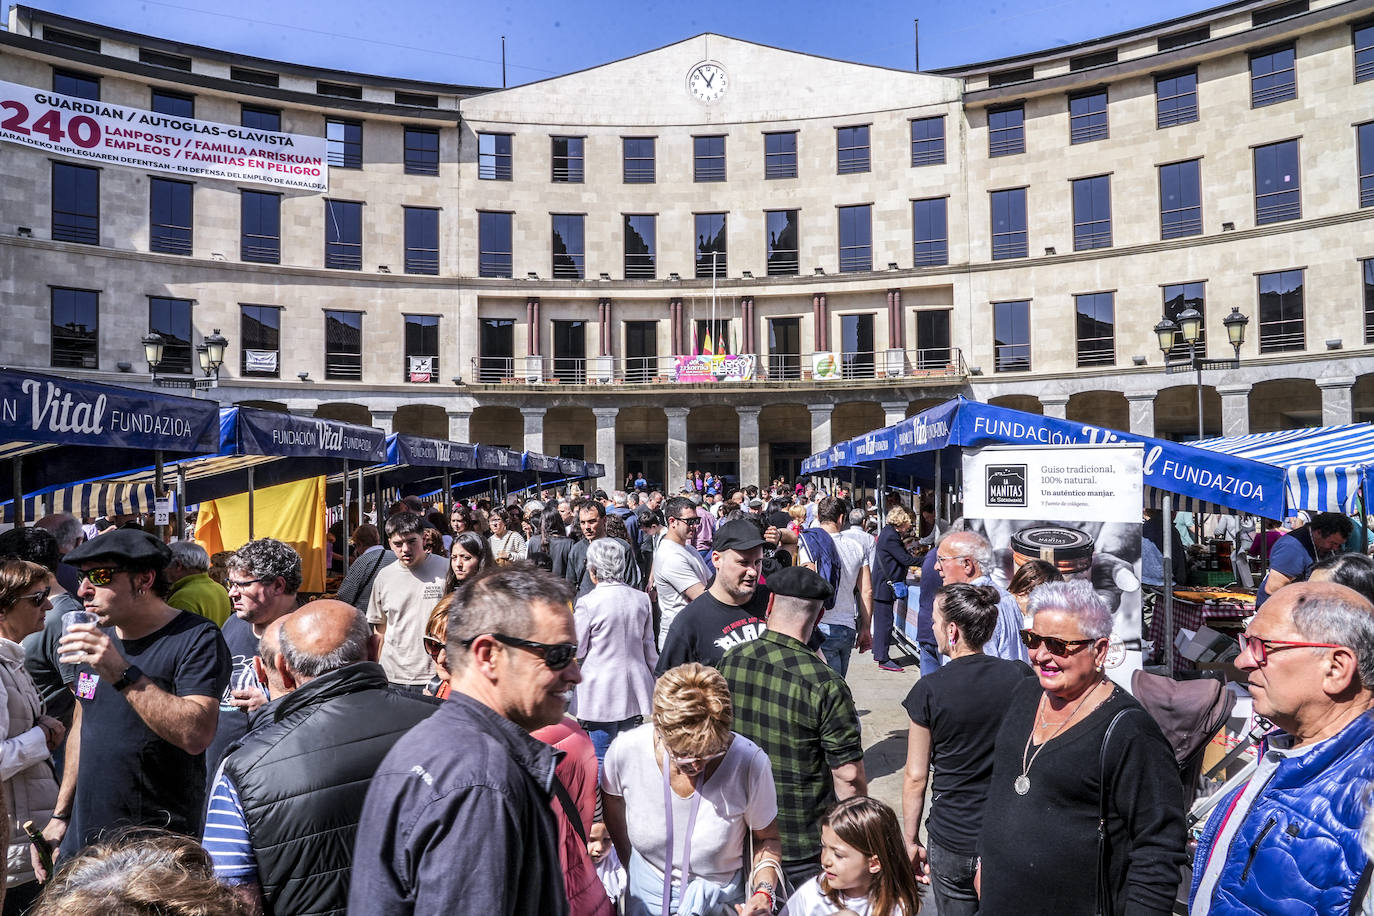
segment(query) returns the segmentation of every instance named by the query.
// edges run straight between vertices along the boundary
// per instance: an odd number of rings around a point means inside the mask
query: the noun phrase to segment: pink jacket
[[[568,790],[577,807],[584,831],[589,833],[595,812],[598,769],[594,748],[589,737],[573,718],[565,715],[561,722],[535,731],[531,735],[565,753],[556,768],[556,776]],[[570,907],[568,916],[613,916],[611,904],[585,844],[569,819],[563,805],[555,794],[551,804],[558,823],[560,838],[559,853]]]

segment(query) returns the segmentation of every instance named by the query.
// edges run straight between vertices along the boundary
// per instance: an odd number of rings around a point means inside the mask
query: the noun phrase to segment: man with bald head
[[[1235,663],[1247,676],[1255,713],[1279,726],[1261,743],[1256,769],[1249,782],[1220,799],[1197,845],[1190,911],[1194,916],[1295,912],[1290,903],[1300,899],[1302,912],[1337,914],[1369,913],[1371,858],[1359,839],[1374,779],[1374,604],[1343,584],[1310,582],[1285,586],[1261,605],[1240,639],[1241,652]]]
[[[389,686],[384,670],[375,661],[378,646],[364,615],[349,603],[317,599],[263,627],[256,662],[259,678],[268,685],[272,701],[252,714],[249,733],[226,756],[214,783],[203,843],[213,858],[217,877],[264,913],[344,913],[347,907],[353,843],[371,776],[400,736],[433,713],[439,702]]]

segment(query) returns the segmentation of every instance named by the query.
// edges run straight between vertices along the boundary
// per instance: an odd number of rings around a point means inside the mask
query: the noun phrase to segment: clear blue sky
[[[1119,0],[824,0],[761,3],[753,0],[657,0],[581,2],[577,0],[368,0],[239,0],[233,3],[191,0],[32,0],[29,5],[114,27],[272,59],[354,71],[452,83],[491,86],[501,85],[501,36],[506,35],[508,81],[514,85],[582,69],[659,47],[707,31],[827,57],[904,69],[914,66],[912,18],[920,18],[921,69],[933,69],[1004,57],[1099,37],[1217,6],[1220,0],[1155,0],[1149,4]]]

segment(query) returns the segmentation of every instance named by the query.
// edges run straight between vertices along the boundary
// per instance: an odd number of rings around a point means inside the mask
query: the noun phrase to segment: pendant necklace
[[[1023,768],[1021,774],[1016,777],[1013,784],[1014,791],[1019,795],[1024,796],[1030,791],[1031,785],[1028,775],[1029,770],[1042,750],[1076,715],[1088,698],[1094,693],[1100,681],[1090,688],[1074,708],[1069,717],[1059,724],[1055,731],[1049,734],[1027,761],[1034,730],[1028,734],[1022,757]],[[1048,724],[1043,722],[1042,727]]]

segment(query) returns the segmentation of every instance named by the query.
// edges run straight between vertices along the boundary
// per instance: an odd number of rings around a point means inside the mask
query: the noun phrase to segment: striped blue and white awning
[[[1213,438],[1191,443],[1201,448],[1277,466],[1284,470],[1285,490],[1285,507],[1290,515],[1299,510],[1357,512],[1357,499],[1361,486],[1374,466],[1374,424],[1364,423],[1261,433],[1246,436]]]

